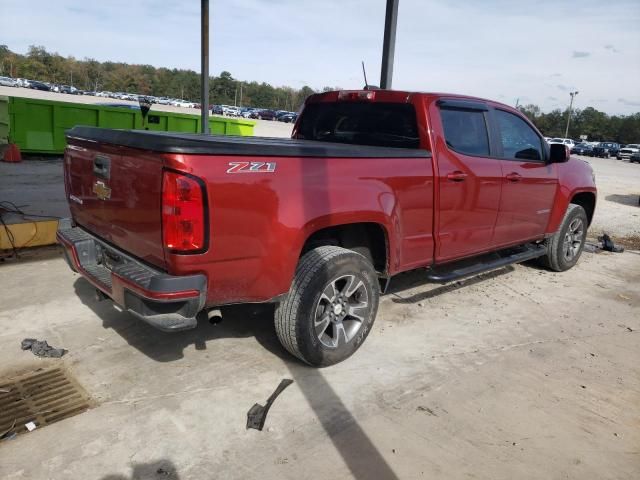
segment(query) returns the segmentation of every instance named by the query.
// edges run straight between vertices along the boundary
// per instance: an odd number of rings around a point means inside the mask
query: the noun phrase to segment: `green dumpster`
[[[0,145],[8,143],[9,129],[9,107],[8,109],[9,102],[9,98],[5,96],[0,96]]]
[[[104,128],[127,129],[147,129],[157,131],[173,131],[189,133],[199,133],[201,117],[196,115],[151,110],[144,125],[140,109],[106,105],[74,103],[18,97],[9,97],[8,109],[9,117],[8,135],[12,143],[16,143],[22,152],[56,154],[62,153],[66,145],[65,138],[65,131],[77,125],[95,126]],[[210,131],[214,134],[248,136],[253,135],[254,121],[219,117],[214,116],[209,119]],[[2,135],[2,104],[0,100],[0,138]]]

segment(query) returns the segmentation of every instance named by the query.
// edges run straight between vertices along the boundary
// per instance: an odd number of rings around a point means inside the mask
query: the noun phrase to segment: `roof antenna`
[[[364,90],[375,90],[380,88],[374,85],[369,85],[367,81],[366,72],[364,61],[362,61],[362,67],[364,79],[365,83]]]
[[[365,91],[368,87],[368,84],[366,75],[366,71],[364,61],[362,61],[362,67],[364,79],[365,85]]]

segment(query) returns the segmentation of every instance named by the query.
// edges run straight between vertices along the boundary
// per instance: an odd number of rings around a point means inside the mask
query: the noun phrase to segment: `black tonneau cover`
[[[220,135],[210,135],[170,132],[154,132],[142,130],[121,130],[82,126],[76,126],[66,132],[67,140],[75,139],[129,147],[165,153],[225,155],[252,156],[307,157],[378,158],[431,157],[429,150],[355,145],[347,144],[285,138],[228,136]]]

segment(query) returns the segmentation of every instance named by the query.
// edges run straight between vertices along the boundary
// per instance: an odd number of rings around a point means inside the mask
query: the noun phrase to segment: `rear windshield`
[[[336,103],[309,103],[305,108],[299,125],[297,138],[312,140],[362,145],[408,148],[419,149],[419,140],[415,109],[412,104],[387,103],[340,102]]]

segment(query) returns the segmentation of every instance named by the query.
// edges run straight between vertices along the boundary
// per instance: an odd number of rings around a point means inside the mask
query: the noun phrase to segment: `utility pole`
[[[570,98],[571,96],[570,104],[568,112],[567,124],[565,132],[565,137],[563,138],[568,138],[568,134],[570,122],[572,112],[572,108],[574,97],[580,92],[576,91],[574,92],[570,92]]]
[[[234,96],[234,106],[237,106],[237,99],[238,89],[236,85]]]
[[[385,21],[383,45],[380,87],[383,89],[392,89],[393,68],[395,47],[397,20],[399,0],[387,0],[386,7]]]
[[[209,134],[209,0],[201,0],[201,133],[205,134]]]
[[[243,86],[241,82],[240,85],[240,99],[239,106],[242,107],[243,95]]]

